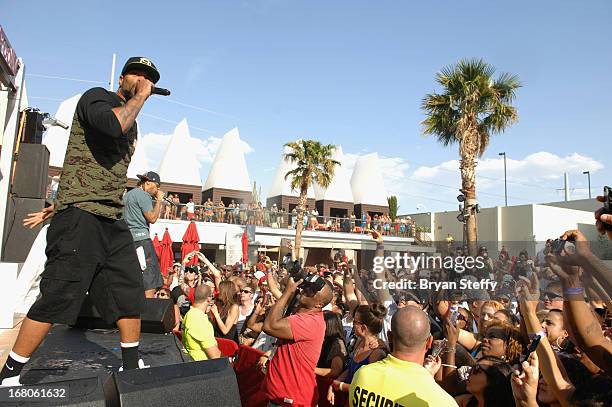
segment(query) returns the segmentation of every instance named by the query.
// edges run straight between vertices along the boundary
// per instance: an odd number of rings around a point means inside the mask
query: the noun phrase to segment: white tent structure
[[[351,179],[351,185],[356,215],[365,211],[388,213],[387,191],[384,184],[384,180],[379,166],[377,153],[372,153],[359,157],[356,162]]]
[[[190,135],[187,120],[183,119],[176,127],[171,137],[159,167],[158,172],[163,183],[183,184],[201,187],[202,184],[200,176],[200,164],[194,152],[194,143]]]
[[[350,216],[354,211],[353,196],[351,186],[351,173],[344,162],[344,156],[341,146],[336,146],[332,158],[341,164],[335,167],[334,176],[329,187],[326,190],[315,182],[314,188],[316,199],[316,207],[320,215],[326,216],[345,218]]]
[[[322,200],[327,200],[345,202],[353,202],[353,195],[351,187],[351,173],[345,165],[344,162],[344,154],[341,146],[336,146],[334,153],[332,158],[342,164],[336,166],[334,176],[330,185],[327,189],[325,189],[315,183],[314,188],[315,196],[317,201]]]
[[[224,135],[217,151],[203,189],[206,191],[213,188],[218,188],[241,191],[251,192],[252,188],[246,163],[243,144],[237,128],[233,128]]]
[[[50,154],[49,165],[56,167],[62,167],[65,155],[74,115],[77,104],[82,94],[77,94],[61,102],[57,111],[54,117],[68,126],[68,129],[64,129],[59,126],[53,126],[48,129],[43,136],[42,142],[49,150]]]
[[[252,189],[245,158],[245,144],[240,138],[238,128],[233,128],[224,135],[218,148],[205,183],[202,194],[203,201],[210,199],[217,205],[222,200],[226,206],[233,200],[236,202],[251,202],[253,198]]]

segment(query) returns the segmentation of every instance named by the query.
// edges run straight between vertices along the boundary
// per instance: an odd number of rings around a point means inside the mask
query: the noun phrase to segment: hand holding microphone
[[[152,86],[151,90],[151,94],[159,95],[164,96],[169,96],[171,93],[168,89]]]

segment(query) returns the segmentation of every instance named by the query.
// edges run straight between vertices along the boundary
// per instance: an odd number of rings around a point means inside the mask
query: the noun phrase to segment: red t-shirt
[[[293,341],[282,341],[269,365],[267,375],[263,383],[262,389],[270,401],[283,406],[316,406],[318,402],[318,395],[315,375],[314,371],[319,358],[325,334],[326,327],[322,312],[309,312],[292,315],[288,317],[294,339]],[[292,404],[289,400],[293,400]]]

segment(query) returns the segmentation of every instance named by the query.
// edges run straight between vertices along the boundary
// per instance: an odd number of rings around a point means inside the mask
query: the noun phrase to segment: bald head
[[[421,309],[415,306],[407,306],[396,311],[392,318],[391,327],[393,339],[394,351],[410,353],[423,351],[430,336],[430,323],[427,314]]]
[[[201,304],[208,300],[211,294],[211,289],[208,285],[204,284],[201,284],[196,287],[195,286],[194,295],[194,304]]]

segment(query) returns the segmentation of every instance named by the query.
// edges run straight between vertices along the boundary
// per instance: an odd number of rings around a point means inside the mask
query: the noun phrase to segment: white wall
[[[533,205],[533,216],[534,234],[537,241],[544,241],[548,238],[555,238],[561,236],[566,230],[578,228],[578,224],[589,224],[594,225],[595,221],[593,212],[556,207],[544,205]]]

